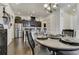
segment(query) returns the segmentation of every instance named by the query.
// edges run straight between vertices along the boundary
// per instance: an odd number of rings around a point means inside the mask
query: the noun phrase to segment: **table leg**
[[[56,55],[56,51],[53,51],[53,55]]]

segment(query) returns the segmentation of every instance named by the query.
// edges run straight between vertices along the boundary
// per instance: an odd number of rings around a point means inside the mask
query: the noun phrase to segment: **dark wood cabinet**
[[[25,27],[29,27],[30,25],[30,21],[26,20],[22,20],[23,26]]]
[[[41,22],[39,21],[34,21],[22,20],[23,26],[26,27],[30,26],[33,27],[41,27]]]
[[[41,27],[41,22],[40,21],[36,21],[36,27]]]
[[[22,23],[21,17],[17,16],[15,18],[15,23]]]
[[[35,27],[36,25],[36,21],[30,21],[30,25],[31,27]]]
[[[0,55],[6,55],[7,53],[7,29],[0,29]]]

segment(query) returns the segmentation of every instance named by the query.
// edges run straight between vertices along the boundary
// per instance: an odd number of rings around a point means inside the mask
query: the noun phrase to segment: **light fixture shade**
[[[44,4],[44,7],[47,8],[48,6],[48,4]]]
[[[46,8],[49,10],[51,10],[51,8],[49,7]]]
[[[71,7],[70,3],[68,6],[67,4],[67,7]]]
[[[57,9],[57,4],[55,3],[56,4],[47,3],[49,4],[44,4],[44,8],[50,13],[52,13],[54,9],[54,11]]]
[[[57,8],[56,3],[55,5],[54,3],[53,8]]]

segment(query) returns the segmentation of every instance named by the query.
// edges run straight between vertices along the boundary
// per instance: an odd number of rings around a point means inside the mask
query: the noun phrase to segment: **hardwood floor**
[[[7,49],[8,50],[7,53],[8,51],[7,55],[32,55],[32,50],[31,50],[29,45],[28,42],[28,41],[23,42],[25,41],[21,38],[17,39],[14,39],[9,45]],[[35,51],[35,55],[48,55],[50,53],[46,51],[48,51],[46,47],[41,46],[41,45],[36,43],[36,46],[34,50]]]
[[[31,55],[32,54],[31,51],[30,47],[27,46],[26,43],[24,43],[22,38],[18,38],[20,39],[14,39],[10,44],[10,46],[9,44],[7,51],[8,49],[8,53],[6,54],[11,55]]]

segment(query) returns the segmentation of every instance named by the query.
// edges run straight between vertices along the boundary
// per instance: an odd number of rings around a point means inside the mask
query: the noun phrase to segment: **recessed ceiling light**
[[[76,11],[76,9],[73,9],[73,11]]]
[[[48,6],[48,4],[44,4],[44,7],[47,8]]]
[[[71,7],[71,5],[67,5],[67,7]]]

